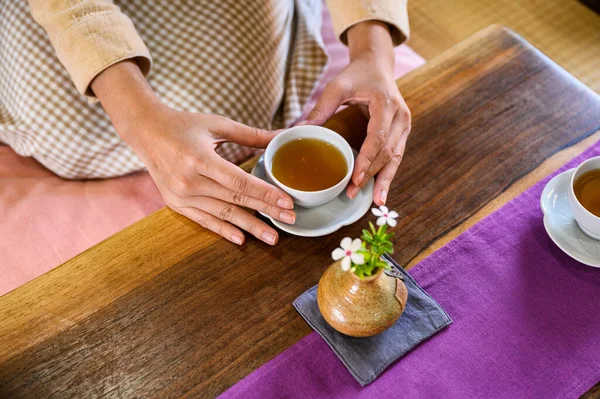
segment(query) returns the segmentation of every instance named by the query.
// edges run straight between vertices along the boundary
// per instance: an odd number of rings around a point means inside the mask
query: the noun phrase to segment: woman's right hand
[[[278,233],[267,224],[242,208],[250,208],[264,213],[285,223],[294,223],[295,215],[291,198],[281,190],[246,172],[220,157],[214,150],[222,143],[231,142],[263,149],[277,133],[246,126],[223,117],[178,111],[169,108],[156,99],[136,65],[120,63],[104,71],[92,84],[92,88],[101,101],[123,139],[132,147],[144,163],[167,204],[170,208],[236,244],[242,244],[245,239],[242,229],[271,245],[278,241]],[[124,85],[127,90],[115,93],[115,88]],[[114,68],[124,64],[119,70]]]
[[[277,133],[246,126],[223,117],[176,111],[163,107],[149,121],[139,127],[131,144],[146,166],[167,204],[170,208],[239,245],[244,242],[244,235],[239,229],[247,231],[266,243],[273,245],[278,241],[277,231],[242,208],[250,208],[264,213],[287,224],[295,223],[292,199],[281,190],[250,174],[220,157],[214,150],[222,143],[229,142],[259,148],[265,147]]]

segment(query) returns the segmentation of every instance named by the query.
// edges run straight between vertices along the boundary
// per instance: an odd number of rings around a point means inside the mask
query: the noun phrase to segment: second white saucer
[[[594,239],[585,234],[579,227],[573,216],[569,205],[568,196],[568,189],[570,182],[571,175],[575,169],[570,169],[556,176],[548,182],[542,193],[540,200],[540,204],[544,215],[544,226],[549,236],[560,249],[568,255],[582,263],[595,267],[600,267],[600,241]]]

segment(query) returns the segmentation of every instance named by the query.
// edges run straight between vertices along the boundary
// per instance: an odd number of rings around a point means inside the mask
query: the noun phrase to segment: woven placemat
[[[513,30],[550,57],[565,69],[595,91],[600,93],[600,16],[592,11],[576,0],[453,0],[428,0],[424,1],[409,1],[409,12],[411,28],[411,37],[408,43],[415,51],[427,59],[431,58],[491,24],[501,24]]]

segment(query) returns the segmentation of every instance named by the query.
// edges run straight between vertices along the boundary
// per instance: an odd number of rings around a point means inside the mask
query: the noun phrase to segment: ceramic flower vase
[[[402,280],[385,274],[382,268],[374,275],[361,279],[352,272],[342,270],[340,262],[334,262],[325,272],[321,278],[318,286],[317,299],[319,308],[326,321],[339,332],[352,337],[365,337],[372,336],[384,331],[393,325],[404,311],[408,295],[406,286]]]

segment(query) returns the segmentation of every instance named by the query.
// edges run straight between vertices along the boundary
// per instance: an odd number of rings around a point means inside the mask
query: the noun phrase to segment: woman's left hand
[[[321,125],[327,121],[342,104],[360,104],[369,118],[367,135],[356,160],[351,182],[346,190],[349,198],[354,198],[370,179],[377,174],[374,192],[374,202],[378,205],[385,205],[391,183],[402,159],[407,139],[411,129],[411,119],[410,112],[396,84],[393,74],[395,60],[391,35],[386,24],[375,21],[366,21],[353,26],[347,31],[350,54],[350,63],[333,79],[327,85],[323,94],[307,118],[307,123]]]

